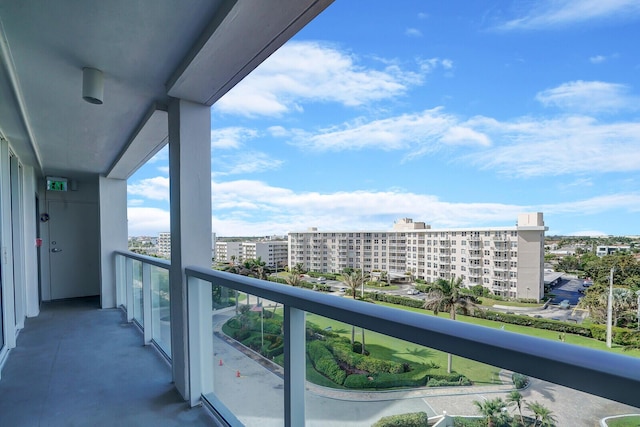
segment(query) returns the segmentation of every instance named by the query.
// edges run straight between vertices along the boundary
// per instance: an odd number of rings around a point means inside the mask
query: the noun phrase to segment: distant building
[[[225,242],[216,242],[215,260],[221,262],[231,262],[233,255],[235,262],[239,263],[251,259],[255,259],[259,258],[266,263],[267,266],[280,269],[287,265],[288,255],[288,242],[284,240],[277,241],[275,240],[267,241]]]
[[[546,230],[542,213],[519,214],[517,226],[455,229],[432,229],[429,225],[406,218],[397,221],[391,231],[318,231],[316,227],[306,231],[289,233],[289,266],[300,263],[310,271],[339,273],[346,267],[360,269],[368,272],[387,271],[391,277],[407,273],[431,283],[440,278],[447,280],[453,277],[461,277],[466,286],[482,285],[497,295],[515,298],[540,299],[544,292],[544,234]]]
[[[609,246],[601,245],[603,246],[597,246],[596,251],[596,256],[601,257],[615,253],[615,252],[628,251],[631,249],[630,246],[621,245],[617,245]]]
[[[160,232],[158,238],[158,255],[165,258],[170,258],[171,254],[171,232]]]

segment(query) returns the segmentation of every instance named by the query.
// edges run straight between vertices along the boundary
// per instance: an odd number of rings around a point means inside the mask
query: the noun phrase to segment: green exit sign
[[[48,177],[46,178],[47,186],[47,190],[50,191],[63,191],[63,192],[67,191],[67,187],[68,181],[66,178],[56,177]]]

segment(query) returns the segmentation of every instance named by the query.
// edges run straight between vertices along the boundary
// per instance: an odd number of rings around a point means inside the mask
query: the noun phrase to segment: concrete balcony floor
[[[97,298],[84,298],[43,304],[38,318],[27,319],[25,328],[19,334],[17,347],[10,352],[0,380],[0,425],[17,427],[28,426],[209,426],[216,425],[207,411],[200,407],[191,408],[181,398],[171,383],[170,367],[154,348],[142,345],[142,336],[135,326],[127,323],[124,313],[117,309],[100,310]]]

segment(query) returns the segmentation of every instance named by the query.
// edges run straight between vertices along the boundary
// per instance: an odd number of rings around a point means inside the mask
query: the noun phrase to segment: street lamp
[[[613,301],[613,276],[615,267],[612,267],[610,271],[610,278],[609,282],[610,282],[608,302],[607,307],[607,323],[606,340],[606,344],[608,348],[612,348],[612,323]]]

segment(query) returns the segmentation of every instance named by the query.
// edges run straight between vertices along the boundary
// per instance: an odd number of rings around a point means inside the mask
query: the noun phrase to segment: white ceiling
[[[166,131],[166,115],[153,114],[155,108],[164,109],[170,96],[211,105],[327,6],[333,0],[67,0],[49,1],[27,0],[0,0],[0,130],[24,163],[33,165],[44,174],[68,176],[91,173],[104,174],[113,169],[118,171],[118,177],[127,177],[146,158],[167,141],[158,140]],[[82,67],[95,67],[105,72],[104,105],[93,105],[82,100]],[[138,149],[134,155],[121,153],[126,146]]]

